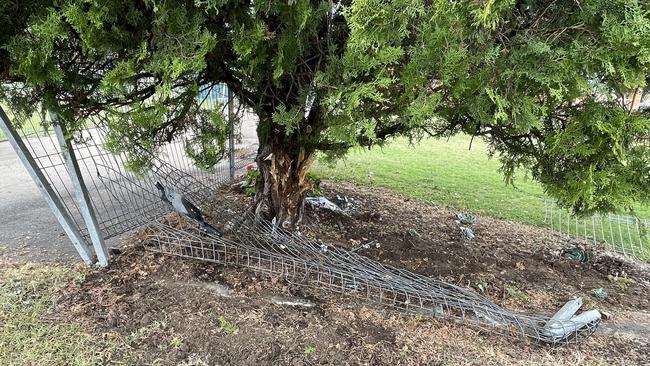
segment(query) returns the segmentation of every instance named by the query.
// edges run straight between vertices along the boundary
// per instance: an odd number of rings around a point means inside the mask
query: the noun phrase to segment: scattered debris
[[[348,211],[353,205],[353,199],[346,196],[336,195],[335,199],[332,200],[333,203],[337,205],[340,209]]]
[[[594,258],[595,254],[593,250],[584,248],[579,245],[573,245],[564,249],[562,253],[563,256],[581,263],[587,263],[591,262]]]
[[[523,262],[516,262],[515,267],[519,272],[520,270],[520,272],[525,270],[525,264],[524,266]]]
[[[421,237],[421,236],[415,229],[411,228],[406,232],[411,236],[414,237]]]
[[[460,227],[463,238],[470,241],[475,239],[475,235],[472,229],[465,227]]]
[[[476,286],[479,290],[480,292],[484,294],[488,289],[489,288],[489,284],[486,282],[480,282],[476,284]]]
[[[457,223],[465,225],[472,225],[476,223],[477,219],[474,215],[464,212],[460,212],[462,213],[456,213],[456,223]]]
[[[593,295],[597,297],[597,298],[604,299],[608,297],[608,293],[601,287],[600,288],[594,289],[592,291]]]
[[[352,253],[357,252],[363,249],[370,249],[371,247],[380,248],[380,244],[378,242],[374,241],[371,241],[351,249],[350,252]]]
[[[278,295],[270,296],[270,301],[274,304],[282,306],[293,306],[311,308],[315,306],[315,303],[307,299],[303,298],[295,297],[291,297]]]
[[[322,196],[318,197],[306,197],[304,201],[314,207],[324,209],[347,216],[349,216],[348,212],[347,212],[336,204],[328,199]]]
[[[455,213],[456,220],[453,221],[460,226],[462,237],[466,240],[475,240],[475,235],[472,229],[461,225],[473,225],[477,220],[475,216],[465,212]]]

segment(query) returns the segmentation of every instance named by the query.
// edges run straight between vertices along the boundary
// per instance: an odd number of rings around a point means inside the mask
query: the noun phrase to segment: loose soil
[[[125,347],[106,355],[106,362],[146,365],[339,365],[574,364],[650,364],[650,325],[649,274],[647,266],[604,253],[546,230],[483,217],[471,226],[477,237],[471,241],[463,239],[453,211],[413,201],[386,190],[345,184],[323,186],[327,196],[344,195],[354,200],[354,212],[348,217],[312,208],[307,209],[302,229],[303,234],[348,249],[373,240],[380,245],[360,252],[371,258],[479,291],[495,302],[508,308],[550,315],[572,296],[582,296],[587,309],[594,308],[607,312],[610,317],[591,338],[567,346],[550,347],[443,321],[402,314],[392,310],[364,303],[355,298],[293,287],[278,278],[264,276],[245,270],[156,254],[145,250],[143,236],[136,234],[109,268],[91,271],[82,283],[69,286],[58,300],[58,310],[70,321],[82,323],[98,335],[120,340]],[[242,212],[251,201],[244,194],[225,188],[216,197],[235,212]],[[308,308],[274,305],[270,298],[277,295],[307,298],[317,305]],[[563,248],[576,245],[597,253],[587,264],[563,256]],[[229,214],[211,211],[209,220],[219,226],[225,225]],[[602,287],[609,295],[604,299],[597,298],[591,291]]]

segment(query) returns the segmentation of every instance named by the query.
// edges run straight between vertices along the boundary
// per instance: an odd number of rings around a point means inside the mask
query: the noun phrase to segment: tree
[[[99,113],[111,115],[111,150],[128,153],[135,169],[148,166],[140,148],[153,150],[176,135],[192,129],[198,137],[187,148],[204,167],[215,163],[222,155],[226,125],[221,114],[202,111],[196,98],[202,90],[224,82],[241,102],[259,116],[257,162],[260,170],[255,201],[256,214],[277,218],[288,229],[300,221],[305,196],[312,185],[306,175],[318,151],[338,158],[352,147],[380,145],[399,135],[417,141],[425,136],[446,136],[462,132],[485,139],[503,164],[504,175],[509,182],[518,168],[527,168],[547,192],[580,213],[626,209],[650,199],[650,119],[647,110],[630,108],[626,97],[648,83],[650,59],[650,4],[639,0],[545,0],[444,0],[264,1],[192,0],[27,0],[0,4],[0,22],[5,25],[0,40],[1,98],[15,109],[27,113],[32,105],[41,100],[73,129],[87,116]]]

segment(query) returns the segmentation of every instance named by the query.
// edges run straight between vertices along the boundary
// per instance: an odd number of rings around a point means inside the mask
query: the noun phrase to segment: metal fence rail
[[[650,219],[641,218],[632,216],[613,214],[594,215],[589,217],[579,217],[573,214],[568,210],[559,206],[553,201],[545,200],[545,222],[554,231],[579,239],[591,242],[604,248],[624,255],[650,261]]]

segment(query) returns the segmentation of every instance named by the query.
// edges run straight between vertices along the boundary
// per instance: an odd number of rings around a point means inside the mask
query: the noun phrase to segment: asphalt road
[[[7,259],[52,260],[66,260],[77,256],[76,251],[60,226],[37,188],[17,157],[8,141],[0,142],[0,256]]]
[[[0,259],[11,261],[80,261],[76,251],[55,218],[36,186],[16,155],[8,141],[1,141],[0,146]],[[241,142],[238,146],[251,146],[257,142],[255,131],[256,124],[254,120],[246,119],[240,128]],[[120,237],[108,240],[107,244],[111,246],[119,246]]]

